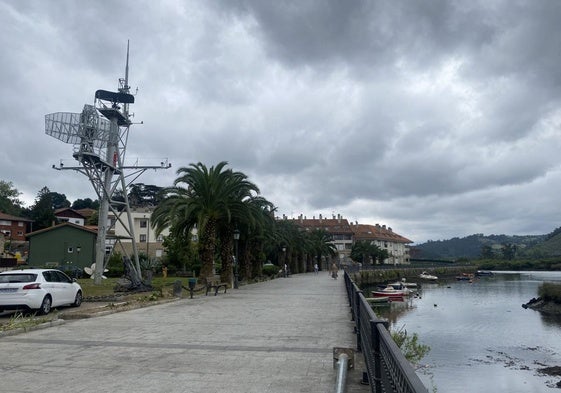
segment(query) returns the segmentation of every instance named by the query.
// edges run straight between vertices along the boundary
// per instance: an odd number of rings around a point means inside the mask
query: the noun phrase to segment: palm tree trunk
[[[214,258],[216,243],[216,226],[214,221],[209,220],[204,230],[203,236],[200,243],[200,256],[202,265],[200,273],[200,277],[206,284],[207,278],[212,277],[214,272]]]

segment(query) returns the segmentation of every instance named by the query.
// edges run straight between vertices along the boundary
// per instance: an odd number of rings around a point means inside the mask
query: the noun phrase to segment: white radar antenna
[[[98,220],[98,234],[96,242],[96,258],[93,276],[95,284],[100,284],[107,265],[106,249],[113,251],[115,243],[120,243],[124,255],[125,271],[131,281],[130,289],[138,289],[143,286],[141,270],[134,233],[134,227],[128,197],[128,187],[142,174],[149,169],[167,169],[172,166],[166,159],[154,166],[125,166],[124,163],[131,122],[129,114],[129,105],[134,103],[135,97],[131,94],[128,82],[129,66],[129,45],[127,41],[127,51],[125,73],[125,78],[120,78],[118,92],[99,90],[95,92],[94,105],[85,104],[82,113],[57,112],[45,115],[45,126],[46,134],[74,146],[73,156],[81,165],[74,167],[52,165],[55,170],[75,170],[88,177],[100,201]],[[125,229],[127,236],[115,237],[110,232],[118,221]],[[121,239],[129,239],[132,245],[132,259],[121,243]],[[109,210],[116,219],[109,221]],[[131,172],[126,175],[125,170]]]

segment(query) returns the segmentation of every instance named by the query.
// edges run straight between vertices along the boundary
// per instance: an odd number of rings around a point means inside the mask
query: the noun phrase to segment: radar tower
[[[136,289],[143,285],[141,270],[135,238],[133,220],[127,192],[129,186],[148,169],[167,169],[171,167],[167,160],[161,161],[160,165],[150,166],[124,165],[131,122],[129,114],[129,105],[134,103],[135,97],[130,94],[129,77],[129,43],[127,42],[125,77],[119,79],[118,92],[99,90],[95,92],[94,105],[85,104],[81,113],[58,112],[45,115],[45,130],[46,134],[74,146],[73,157],[79,162],[79,166],[52,165],[55,170],[73,170],[88,176],[100,202],[98,218],[98,233],[96,243],[96,257],[93,275],[95,284],[100,284],[108,259],[108,255],[113,252],[115,244],[120,244],[131,282],[130,289]],[[117,238],[111,234],[117,221],[124,227],[127,236]],[[132,256],[128,252],[120,240],[129,239],[132,245]],[[108,221],[110,211],[115,219]],[[105,250],[110,250],[109,254]]]

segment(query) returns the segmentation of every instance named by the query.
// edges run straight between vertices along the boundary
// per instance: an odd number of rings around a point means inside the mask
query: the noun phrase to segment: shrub
[[[263,267],[263,274],[266,275],[270,277],[274,276],[279,273],[280,268],[277,266],[273,264],[265,264]]]
[[[418,336],[415,332],[412,336],[409,336],[406,329],[403,327],[396,331],[391,332],[392,337],[395,342],[401,350],[404,355],[411,363],[415,364],[419,362],[430,350],[430,346],[421,344],[418,341]]]
[[[538,296],[546,300],[550,300],[561,304],[561,283],[556,283],[546,282],[542,283],[538,289]]]

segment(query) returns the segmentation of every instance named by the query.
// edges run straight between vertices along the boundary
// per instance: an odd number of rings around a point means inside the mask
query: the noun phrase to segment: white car
[[[74,280],[69,277],[64,273],[55,269],[26,269],[24,270],[13,270],[0,273],[0,312],[7,310],[16,310],[20,309],[37,310],[39,314],[44,315],[48,314],[52,308],[61,306],[70,305],[76,307],[80,306],[82,302],[83,294],[81,286]]]

